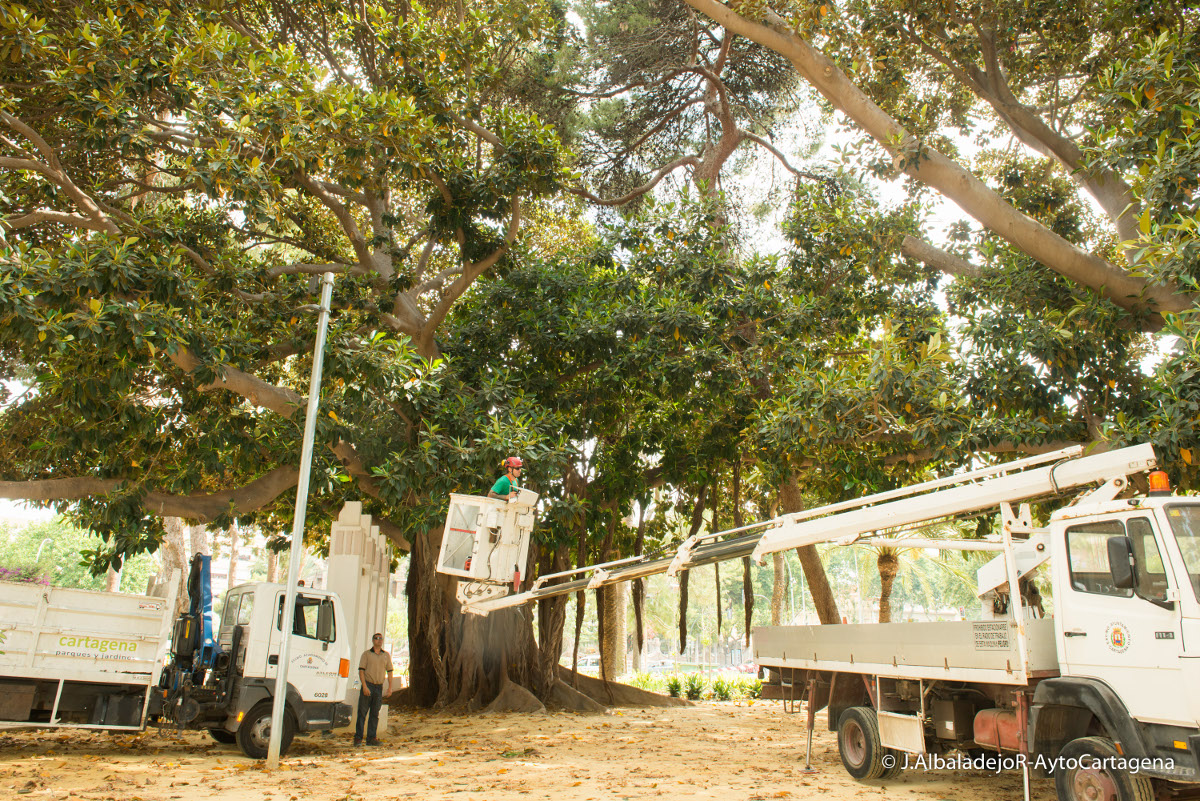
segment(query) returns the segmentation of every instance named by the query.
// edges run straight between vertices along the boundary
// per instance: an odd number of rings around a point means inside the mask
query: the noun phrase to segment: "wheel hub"
[[[250,737],[257,745],[264,745],[269,743],[271,728],[271,720],[270,716],[263,716],[254,722],[249,731]]]
[[[865,735],[861,728],[857,725],[851,725],[845,726],[845,750],[847,759],[854,765],[861,765],[866,757],[866,746]]]
[[[1088,768],[1079,770],[1073,778],[1072,786],[1074,797],[1080,801],[1117,801],[1117,786],[1112,776],[1102,769]]]

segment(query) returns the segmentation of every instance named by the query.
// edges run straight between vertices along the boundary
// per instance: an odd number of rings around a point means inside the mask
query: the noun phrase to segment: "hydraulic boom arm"
[[[1064,493],[1080,487],[1147,471],[1157,465],[1153,447],[1147,444],[1084,457],[1082,446],[1078,446],[849,501],[786,515],[746,527],[688,539],[669,557],[648,556],[589,566],[540,578],[529,591],[465,604],[462,611],[485,615],[498,609],[520,606],[537,600],[665,572],[674,575],[677,571],[751,555],[760,562],[769,554],[811,544],[830,542],[848,544],[869,533],[904,528],[989,509],[1003,503],[1015,503]],[[546,586],[548,582],[585,572],[591,575]]]

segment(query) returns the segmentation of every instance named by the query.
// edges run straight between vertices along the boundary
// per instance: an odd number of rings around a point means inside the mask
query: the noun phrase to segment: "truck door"
[[[1147,722],[1194,725],[1182,704],[1163,702],[1163,688],[1177,687],[1181,679],[1181,614],[1177,604],[1167,598],[1179,598],[1173,578],[1164,567],[1163,548],[1149,512],[1119,517],[1108,516],[1070,523],[1060,535],[1065,538],[1065,565],[1059,565],[1055,592],[1061,595],[1056,622],[1063,674],[1103,680],[1122,698],[1133,718]],[[1115,587],[1109,559],[1109,538],[1128,536],[1134,555],[1134,588]]]
[[[295,687],[304,701],[326,701],[341,700],[336,697],[340,658],[344,656],[341,649],[331,647],[338,637],[334,599],[328,596],[301,593],[296,596],[295,617],[290,646],[290,666],[288,672],[288,682]],[[280,646],[280,631],[283,615],[284,594],[277,593],[266,677],[272,679],[276,677]]]

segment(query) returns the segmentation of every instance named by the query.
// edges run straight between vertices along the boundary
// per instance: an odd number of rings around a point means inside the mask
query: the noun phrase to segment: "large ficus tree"
[[[379,417],[359,433],[333,399],[331,446],[344,471],[370,495],[380,492],[361,455],[381,430],[409,425],[397,387],[441,351],[437,336],[453,303],[479,278],[503,263],[520,229],[524,206],[554,188],[561,174],[558,141],[535,117],[490,98],[505,56],[539,34],[540,11],[525,4],[474,4],[465,15],[420,7],[243,4],[235,16],[201,5],[126,3],[3,7],[3,168],[5,267],[0,283],[5,377],[36,377],[36,389],[5,410],[5,496],[70,501],[114,491],[162,512],[206,520],[262,508],[295,480],[294,435],[312,329],[316,274],[337,275],[330,379],[350,409],[362,405]]]
[[[0,282],[0,376],[9,388],[0,418],[0,496],[54,503],[106,537],[107,546],[93,556],[99,569],[127,554],[157,547],[162,514],[221,524],[235,517],[282,525],[297,478],[300,430],[313,342],[317,276],[331,271],[336,279],[309,521],[315,540],[345,498],[362,498],[401,550],[436,523],[446,490],[477,490],[510,449],[537,455],[555,452],[562,444],[558,423],[525,400],[509,375],[493,371],[486,380],[465,386],[442,354],[455,335],[447,317],[472,287],[510,269],[523,223],[555,189],[564,175],[559,140],[509,90],[509,73],[553,31],[562,14],[539,3],[417,4],[130,2],[0,4],[0,196],[3,204]],[[481,688],[479,655],[459,658],[465,633],[439,593],[454,591],[424,575],[415,607],[430,613],[415,635],[431,653],[421,666],[440,669],[432,702],[469,698]]]

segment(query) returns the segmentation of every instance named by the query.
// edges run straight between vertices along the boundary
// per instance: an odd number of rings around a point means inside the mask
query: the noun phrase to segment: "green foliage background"
[[[94,575],[84,553],[102,547],[102,540],[92,532],[75,527],[61,517],[53,520],[22,525],[0,522],[0,567],[12,569],[27,568],[44,577],[54,586],[94,590],[104,590],[106,581],[104,574]],[[122,569],[120,592],[140,594],[145,592],[149,581],[156,571],[153,557],[149,554],[141,554],[126,561]]]

